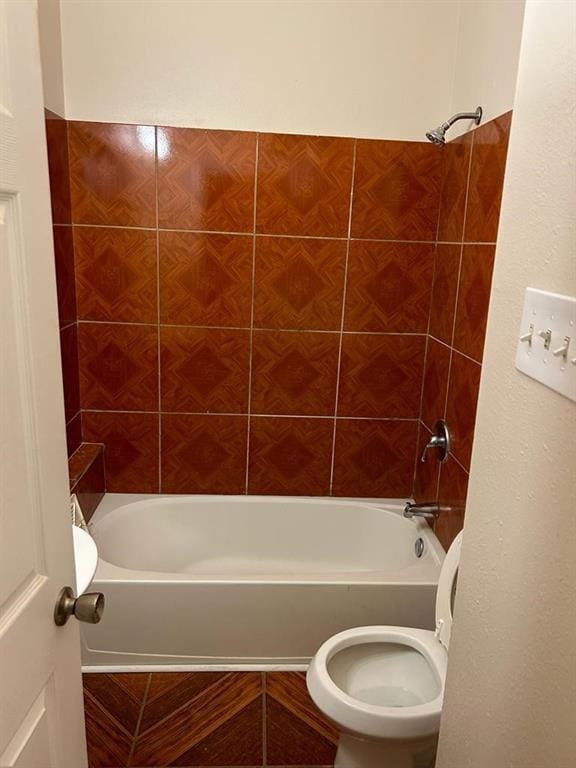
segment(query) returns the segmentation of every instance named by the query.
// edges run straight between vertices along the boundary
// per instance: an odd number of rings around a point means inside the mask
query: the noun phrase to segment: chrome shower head
[[[482,107],[479,106],[474,113],[457,113],[437,128],[432,129],[426,133],[426,137],[433,143],[440,146],[445,143],[445,132],[456,122],[463,119],[474,120],[476,126],[480,124],[482,117]]]
[[[449,126],[445,123],[437,128],[431,130],[426,133],[426,137],[433,143],[437,145],[443,145],[445,142],[445,132]]]

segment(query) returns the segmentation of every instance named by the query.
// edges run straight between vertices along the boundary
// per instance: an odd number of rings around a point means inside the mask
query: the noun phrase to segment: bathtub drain
[[[415,551],[416,557],[419,558],[421,557],[424,551],[424,543],[423,539],[420,537],[416,539],[414,547]]]

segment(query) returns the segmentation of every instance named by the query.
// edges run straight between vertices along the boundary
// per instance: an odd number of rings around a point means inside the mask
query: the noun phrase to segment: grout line
[[[450,345],[434,336],[434,335],[430,334],[430,338],[441,345],[447,348],[452,350],[461,356],[476,364],[481,367],[483,363],[462,352],[456,347]]]
[[[151,684],[152,673],[148,673],[148,678],[145,689],[139,714],[136,725],[132,740],[132,744],[127,763],[130,766],[136,746],[136,742],[138,737],[144,711],[147,701]]]
[[[333,423],[332,445],[331,450],[331,463],[328,495],[332,496],[334,478],[335,462],[335,452],[337,429],[341,365],[343,344],[347,293],[347,288],[351,235],[355,177],[357,145],[357,141],[355,138],[353,146],[351,181],[348,222],[343,286],[342,297],[342,304],[337,365],[336,377],[335,400]]]
[[[155,147],[155,206],[156,228],[156,272],[157,290],[156,294],[157,302],[157,343],[158,387],[158,444],[157,448],[158,456],[158,492],[162,493],[162,456],[161,452],[162,440],[162,420],[160,415],[162,410],[161,367],[161,347],[160,324],[161,311],[160,304],[160,266],[159,223],[159,208],[158,185],[158,128],[154,127]]]
[[[65,423],[66,427],[67,427],[80,415],[82,411],[80,407],[73,416]]]
[[[245,494],[248,494],[251,427],[251,408],[252,386],[253,352],[254,328],[255,301],[256,245],[257,198],[259,147],[259,133],[256,134],[254,178],[253,209],[252,258],[251,293],[251,304],[249,348],[248,385],[247,422],[245,482]]]
[[[300,419],[332,420],[343,421],[378,421],[407,422],[411,423],[420,421],[418,417],[398,417],[346,416],[295,414],[256,413],[238,412],[227,412],[185,411],[150,411],[103,409],[89,408],[83,410],[84,413],[105,413],[128,414],[155,415],[171,415],[217,417],[224,416],[228,417],[275,418]]]
[[[217,235],[264,238],[294,239],[328,241],[350,242],[373,242],[402,244],[459,245],[463,242],[467,245],[496,245],[496,241],[471,241],[461,240],[457,241],[377,238],[326,236],[315,236],[299,234],[284,234],[265,232],[250,231],[246,232],[221,230],[211,230],[159,227],[152,226],[148,227],[128,225],[120,225],[70,222],[72,223],[52,223],[56,227],[97,228],[108,229],[134,230],[138,231],[188,233],[202,235]]]
[[[425,337],[425,332],[372,331],[356,330],[341,330],[335,329],[331,330],[300,328],[276,328],[253,326],[229,326],[164,323],[104,320],[86,319],[78,319],[78,324],[124,325],[146,327],[185,328],[200,330],[249,331],[253,330],[258,332],[277,333],[302,333],[367,336],[403,336]]]
[[[262,715],[263,719],[262,722],[262,766],[266,768],[267,764],[267,673],[262,671]]]
[[[458,302],[460,290],[460,283],[464,246],[462,241],[460,248],[460,254],[457,281],[455,301],[454,302],[454,314],[450,344],[450,356],[448,368],[447,386],[446,391],[444,407],[444,419],[446,419],[451,379],[453,357],[454,355],[454,340],[457,318]],[[474,137],[472,135],[469,159],[469,164],[467,176],[463,218],[464,220],[462,238],[466,229],[466,222],[468,210],[468,206],[469,188],[473,155],[474,143]]]
[[[74,321],[70,322],[63,326],[59,328],[59,333],[61,333],[69,328],[73,326],[76,326],[78,322],[76,318]]]

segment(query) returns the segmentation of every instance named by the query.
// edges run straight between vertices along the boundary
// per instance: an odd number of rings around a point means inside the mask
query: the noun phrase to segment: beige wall
[[[576,404],[515,371],[514,360],[525,286],[576,295],[576,150],[576,53],[575,49],[576,7],[575,3],[528,0],[504,194],[472,466],[468,506],[437,768],[570,768],[576,753],[576,529],[574,518],[576,491]]]
[[[381,2],[362,0],[226,0],[222,2],[151,0],[62,0],[62,9],[67,107],[71,119],[137,122],[204,127],[315,134],[420,139],[426,127],[444,119],[449,106],[459,5],[449,0],[396,0]]]
[[[44,106],[62,117],[65,117],[65,106],[62,55],[60,6],[60,0],[38,0],[38,17],[44,99]]]
[[[515,89],[525,0],[499,0],[495,2],[484,0],[467,0],[461,2],[457,35],[457,45],[450,113],[473,110],[480,104],[484,108],[483,123],[512,109]],[[455,125],[449,136],[453,137],[466,131],[470,125],[463,121]]]

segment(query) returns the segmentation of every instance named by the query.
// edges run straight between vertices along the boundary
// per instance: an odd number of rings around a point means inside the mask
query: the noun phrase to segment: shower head
[[[463,119],[474,120],[475,124],[479,126],[482,116],[482,107],[478,106],[475,112],[469,113],[458,113],[454,115],[438,127],[430,130],[426,133],[426,137],[433,143],[440,146],[445,143],[445,132],[456,122]]]

